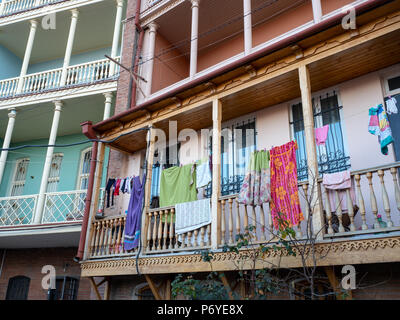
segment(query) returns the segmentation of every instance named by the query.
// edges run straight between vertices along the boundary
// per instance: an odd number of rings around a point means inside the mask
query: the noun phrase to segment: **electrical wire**
[[[14,147],[8,148],[4,148],[0,149],[0,151],[10,151],[19,150],[24,148],[41,147],[50,147],[61,148],[74,146],[79,145],[86,144],[90,142],[98,142],[107,144],[112,143],[124,136],[126,136],[136,132],[142,131],[146,131],[150,129],[150,127],[145,127],[147,128],[142,128],[131,131],[120,135],[110,140],[92,139],[90,139],[83,141],[68,144],[64,144],[56,145],[58,144],[52,145],[25,145]]]

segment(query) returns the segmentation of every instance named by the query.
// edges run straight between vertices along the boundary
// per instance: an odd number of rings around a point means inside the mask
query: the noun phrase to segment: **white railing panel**
[[[22,225],[31,224],[33,220],[33,217],[36,205],[37,195],[31,195],[27,196],[23,196],[9,197],[0,198],[0,226],[5,226]]]
[[[83,217],[85,206],[86,190],[76,190],[78,191],[58,192],[46,193],[44,211],[42,217],[42,223],[53,223],[69,221],[81,221]]]

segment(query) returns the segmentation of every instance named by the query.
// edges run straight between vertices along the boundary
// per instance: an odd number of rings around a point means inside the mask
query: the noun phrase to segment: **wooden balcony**
[[[252,226],[252,247],[277,245],[279,238],[273,228],[269,204],[255,207],[238,203],[236,194],[221,197],[218,202],[221,207],[218,226],[211,224],[178,237],[174,232],[174,207],[152,209],[145,213],[145,224],[142,230],[144,242],[141,247],[128,252],[123,248],[126,216],[108,217],[94,221],[92,224],[87,254],[87,258],[83,263],[83,273],[87,275],[100,275],[131,274],[137,271],[127,269],[136,265],[136,257],[140,266],[150,273],[166,272],[175,266],[175,272],[192,272],[190,263],[197,262],[196,271],[209,271],[209,265],[200,259],[199,250],[212,250],[217,258],[213,270],[234,270],[235,254],[224,252],[223,247],[237,244],[237,236],[244,233]],[[354,263],[352,250],[357,250],[363,262],[397,261],[400,257],[393,254],[400,243],[400,192],[398,178],[399,162],[393,164],[354,172],[351,175],[355,182],[356,202],[352,204],[349,191],[346,198],[350,209],[343,213],[339,205],[334,215],[329,204],[329,199],[320,179],[319,185],[321,192],[325,218],[324,235],[322,239],[317,239],[307,228],[309,222],[308,194],[310,186],[308,182],[299,183],[300,202],[305,218],[299,225],[293,227],[296,234],[295,240],[306,241],[315,238],[318,254],[332,249],[332,253],[321,260],[321,266],[336,263]],[[300,266],[300,262],[292,257],[285,257],[284,252],[282,256],[271,256],[271,259],[283,259],[285,265]],[[211,243],[211,233],[217,231],[219,242],[215,244]],[[378,249],[389,249],[384,259]],[[104,270],[98,266],[115,266]],[[382,218],[379,223],[378,216]]]

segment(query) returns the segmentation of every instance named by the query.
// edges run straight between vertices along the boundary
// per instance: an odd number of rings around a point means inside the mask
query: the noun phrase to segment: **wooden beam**
[[[91,281],[92,286],[94,289],[98,300],[102,300],[102,298],[98,289],[98,287],[95,282],[93,277],[89,277],[90,283]]]
[[[312,218],[313,230],[316,235],[317,239],[323,239],[324,231],[324,221],[323,210],[320,196],[318,180],[319,175],[318,168],[318,162],[314,126],[314,117],[311,92],[311,88],[309,71],[307,65],[299,66],[298,73],[299,71],[299,81],[301,93],[303,117],[304,119],[304,131],[307,159],[308,173],[308,177],[310,194],[306,200],[309,205],[310,211],[312,214]]]
[[[157,287],[152,280],[149,275],[146,274],[144,275],[147,282],[148,283],[151,290],[156,300],[161,300],[161,297],[159,293],[159,288],[157,288]]]
[[[171,281],[169,278],[166,282],[165,293],[165,300],[171,300]]]
[[[330,284],[334,290],[336,294],[336,297],[340,300],[352,300],[352,292],[351,290],[347,290],[348,297],[347,295],[347,297],[343,299],[342,297],[342,293],[340,289],[340,285],[338,280],[335,274],[334,270],[334,266],[327,266],[325,267],[324,268],[326,274],[327,274]]]
[[[224,286],[228,293],[228,295],[230,300],[234,300],[232,292],[232,290],[226,277],[224,273],[220,273],[220,277]]]
[[[220,100],[217,99],[213,101],[212,112],[213,125],[212,138],[212,184],[211,207],[212,222],[211,225],[211,243],[212,249],[217,249],[220,243],[221,239],[221,209],[219,203],[220,192],[221,166],[221,129],[222,109],[222,105]]]

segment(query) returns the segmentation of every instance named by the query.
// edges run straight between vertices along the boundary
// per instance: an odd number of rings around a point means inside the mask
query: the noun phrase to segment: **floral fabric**
[[[279,228],[278,219],[278,213],[280,214],[280,218],[288,222],[290,227],[298,225],[300,221],[304,220],[303,214],[301,210],[299,199],[297,173],[296,154],[295,152],[298,147],[296,141],[292,141],[281,146],[272,148],[270,152],[271,180],[271,197],[270,208],[275,230]]]
[[[240,191],[238,197],[238,201],[243,204],[257,206],[270,201],[270,178],[269,155],[269,151],[254,151],[251,155],[248,171],[245,177]]]

